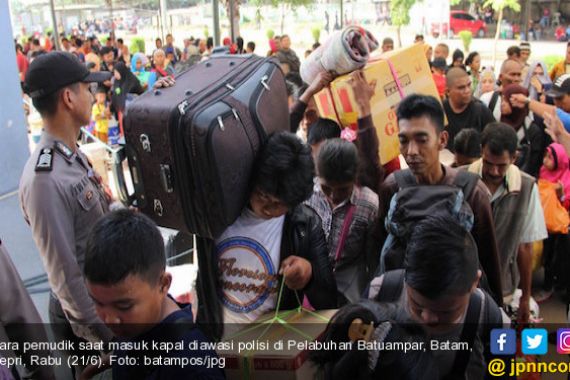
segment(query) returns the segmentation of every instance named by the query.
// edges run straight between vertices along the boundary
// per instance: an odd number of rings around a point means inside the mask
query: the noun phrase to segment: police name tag
[[[35,167],[35,171],[51,171],[53,166],[53,149],[51,148],[43,148],[41,151],[40,155],[39,155],[37,163]]]
[[[66,145],[63,143],[59,141],[58,140],[55,144],[56,149],[61,153],[68,159],[70,159],[73,155],[74,152]]]

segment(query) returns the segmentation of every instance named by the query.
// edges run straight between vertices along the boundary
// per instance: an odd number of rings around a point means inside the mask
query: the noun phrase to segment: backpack
[[[489,294],[485,294],[483,302],[481,299],[483,297],[481,292],[473,292],[470,297],[469,303],[462,332],[459,341],[469,343],[469,347],[473,347],[479,328],[480,323],[483,323],[483,329],[480,338],[483,348],[485,359],[487,363],[491,360],[490,351],[490,338],[491,330],[495,328],[503,328],[503,323],[502,312]],[[403,290],[405,279],[405,269],[399,269],[391,271],[385,273],[383,278],[381,287],[379,292],[373,300],[383,303],[393,303],[399,300]],[[471,350],[462,350],[457,353],[450,373],[443,378],[446,380],[455,380],[464,378],[470,358]],[[484,304],[484,314],[481,319],[481,307],[482,301]]]
[[[410,170],[406,169],[393,173],[400,190],[391,199],[389,211],[385,219],[385,227],[389,235],[382,248],[379,267],[375,275],[378,276],[389,270],[403,268],[407,243],[416,224],[427,216],[450,215],[470,233],[474,223],[474,214],[467,201],[477,184],[479,179],[477,175],[464,171],[459,171],[452,185],[419,185],[415,177]]]

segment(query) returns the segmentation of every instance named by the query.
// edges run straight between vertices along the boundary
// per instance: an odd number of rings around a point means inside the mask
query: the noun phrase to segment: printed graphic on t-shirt
[[[252,239],[244,237],[234,237],[222,241],[217,247],[218,262],[221,279],[221,298],[224,305],[233,312],[240,313],[248,313],[256,310],[273,294],[277,293],[278,283],[278,273],[271,257],[263,246],[258,242]]]

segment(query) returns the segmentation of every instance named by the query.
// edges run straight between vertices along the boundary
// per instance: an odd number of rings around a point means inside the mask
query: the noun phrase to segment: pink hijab
[[[551,171],[542,166],[540,170],[539,178],[547,180],[553,183],[557,183],[559,180],[563,185],[564,191],[566,199],[570,199],[570,170],[569,168],[570,164],[568,155],[562,145],[557,143],[553,143],[546,148],[548,150],[553,158],[556,167]]]

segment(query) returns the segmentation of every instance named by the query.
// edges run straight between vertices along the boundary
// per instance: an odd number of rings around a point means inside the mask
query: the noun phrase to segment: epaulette
[[[37,163],[35,167],[35,172],[42,171],[51,171],[53,167],[53,152],[54,154],[53,148],[47,148],[47,147],[42,149],[39,155]]]

